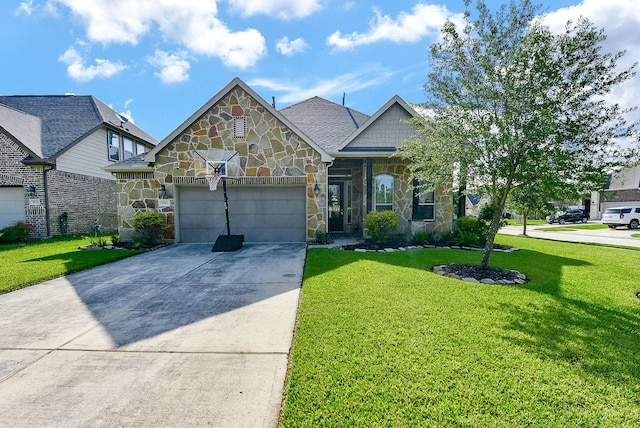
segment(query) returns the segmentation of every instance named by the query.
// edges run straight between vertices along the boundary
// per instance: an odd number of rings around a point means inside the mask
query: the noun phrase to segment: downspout
[[[43,165],[43,185],[44,189],[45,211],[45,215],[46,227],[47,237],[51,237],[51,228],[50,215],[49,196],[48,187],[47,172],[54,169],[53,165],[47,169],[47,165]]]

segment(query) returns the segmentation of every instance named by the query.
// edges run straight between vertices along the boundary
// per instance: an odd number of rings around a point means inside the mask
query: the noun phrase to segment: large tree
[[[507,200],[513,188],[528,182],[537,182],[546,187],[560,186],[566,191],[578,193],[598,187],[606,173],[625,164],[633,153],[620,147],[620,140],[637,141],[638,123],[626,123],[625,116],[628,111],[615,104],[607,104],[603,98],[616,85],[634,76],[635,65],[619,71],[617,63],[624,52],[612,54],[600,50],[606,34],[584,18],[567,23],[565,32],[554,35],[538,16],[539,8],[528,0],[512,1],[492,14],[483,1],[476,2],[477,16],[472,19],[468,0],[462,28],[449,21],[441,31],[441,41],[431,46],[431,67],[425,87],[427,98],[425,115],[411,121],[419,132],[419,139],[403,143],[399,151],[411,162],[413,174],[425,188],[450,183],[455,176],[462,182],[482,188],[496,208],[488,233],[482,264],[486,269]]]

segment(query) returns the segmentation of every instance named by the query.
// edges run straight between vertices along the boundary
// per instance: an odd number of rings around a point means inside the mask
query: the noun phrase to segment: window
[[[235,118],[234,119],[234,138],[245,138],[246,134],[246,119],[243,117],[237,117]]]
[[[134,143],[131,139],[124,137],[123,140],[123,159],[129,159],[133,157],[134,155]]]
[[[430,191],[428,192],[420,189],[417,181],[414,181],[413,200],[413,220],[435,220],[435,191]]]
[[[109,130],[108,134],[109,154],[109,160],[116,161],[120,160],[120,135]]]
[[[142,154],[147,151],[143,144],[130,138],[113,131],[107,131],[108,139],[108,156],[110,161],[118,161],[132,158],[133,156]]]
[[[393,176],[386,174],[375,176],[375,186],[374,201],[375,211],[393,210],[394,181]]]

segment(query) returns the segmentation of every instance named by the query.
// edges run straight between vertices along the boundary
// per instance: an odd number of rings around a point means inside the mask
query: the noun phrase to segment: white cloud
[[[262,87],[274,91],[282,93],[278,99],[281,102],[286,104],[298,102],[316,96],[329,98],[342,95],[344,92],[353,93],[370,87],[377,86],[391,79],[394,73],[376,66],[370,69],[365,69],[351,73],[344,74],[328,80],[321,80],[306,87],[303,83],[293,83],[289,80],[265,79],[255,79],[247,83],[253,87]]]
[[[327,39],[327,44],[339,50],[348,50],[363,45],[367,45],[383,41],[390,41],[396,43],[410,43],[417,42],[430,35],[438,34],[447,19],[460,20],[460,15],[452,13],[444,6],[419,3],[413,7],[411,13],[401,12],[395,20],[388,15],[384,15],[376,8],[372,9],[376,17],[370,23],[370,29],[364,33],[355,32],[344,35],[338,30]]]
[[[154,56],[148,58],[148,62],[152,65],[160,69],[160,70],[156,75],[165,83],[175,83],[187,81],[189,77],[190,64],[186,59],[186,52],[182,51],[173,54],[169,54],[161,50],[156,50]]]
[[[234,32],[216,17],[218,13],[216,0],[201,0],[195,1],[173,0],[141,1],[119,0],[51,0],[68,8],[81,19],[86,29],[88,39],[105,44],[115,43],[137,45],[142,38],[153,29],[158,29],[164,39],[181,45],[195,54],[220,58],[225,65],[246,69],[255,65],[260,58],[266,54],[266,43],[259,31],[252,29]]]
[[[545,16],[544,23],[557,33],[563,32],[567,21],[571,20],[575,22],[581,16],[588,18],[596,27],[604,29],[607,39],[603,44],[603,51],[613,53],[626,49],[626,53],[619,62],[620,67],[628,67],[640,59],[640,41],[637,30],[640,26],[640,0],[609,0],[605,2],[600,0],[584,0],[576,5],[554,11]],[[640,77],[637,76],[615,88],[606,100],[612,103],[616,102],[625,108],[638,106],[640,98]],[[640,111],[635,111],[629,118],[633,120],[640,120]]]
[[[67,73],[72,79],[83,82],[89,81],[95,78],[107,78],[112,76],[127,68],[119,63],[113,63],[108,60],[102,59],[95,59],[95,65],[86,66],[84,58],[80,55],[74,47],[69,47],[58,59],[67,65]]]
[[[21,2],[18,8],[16,8],[15,13],[17,15],[24,14],[28,16],[30,16],[33,12],[33,0],[27,0],[29,1],[25,1]]]
[[[308,16],[321,9],[320,0],[235,0],[229,3],[233,10],[237,11],[244,16],[248,16],[262,14],[275,17],[286,20],[297,18],[302,18]]]
[[[301,37],[291,41],[285,36],[276,41],[276,47],[277,51],[284,55],[291,56],[297,53],[303,53],[309,45]]]

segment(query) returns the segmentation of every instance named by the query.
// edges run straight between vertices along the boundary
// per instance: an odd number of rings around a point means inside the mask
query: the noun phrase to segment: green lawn
[[[32,243],[25,245],[0,245],[0,256],[2,260],[0,267],[0,294],[14,290],[46,280],[120,259],[139,253],[137,250],[79,250],[78,248],[89,243],[87,239],[80,237],[60,237]]]
[[[527,225],[536,225],[545,224],[547,223],[545,219],[527,219]],[[507,225],[515,225],[519,226],[523,225],[523,219],[511,219],[507,220]]]
[[[604,224],[566,224],[563,226],[550,227],[542,228],[536,228],[536,230],[541,231],[571,231],[583,229],[584,230],[593,230],[606,229],[609,227]]]
[[[481,253],[461,250],[426,249],[391,253],[358,253],[327,249],[310,249],[306,265],[299,315],[281,419],[282,427],[392,426],[537,427],[639,427],[640,421],[640,304],[637,271],[640,261],[640,251],[589,246],[499,235],[498,242],[522,248],[518,252],[493,254],[491,265],[517,269],[532,280],[525,286],[478,285],[431,274],[432,266],[449,262],[480,263]]]

